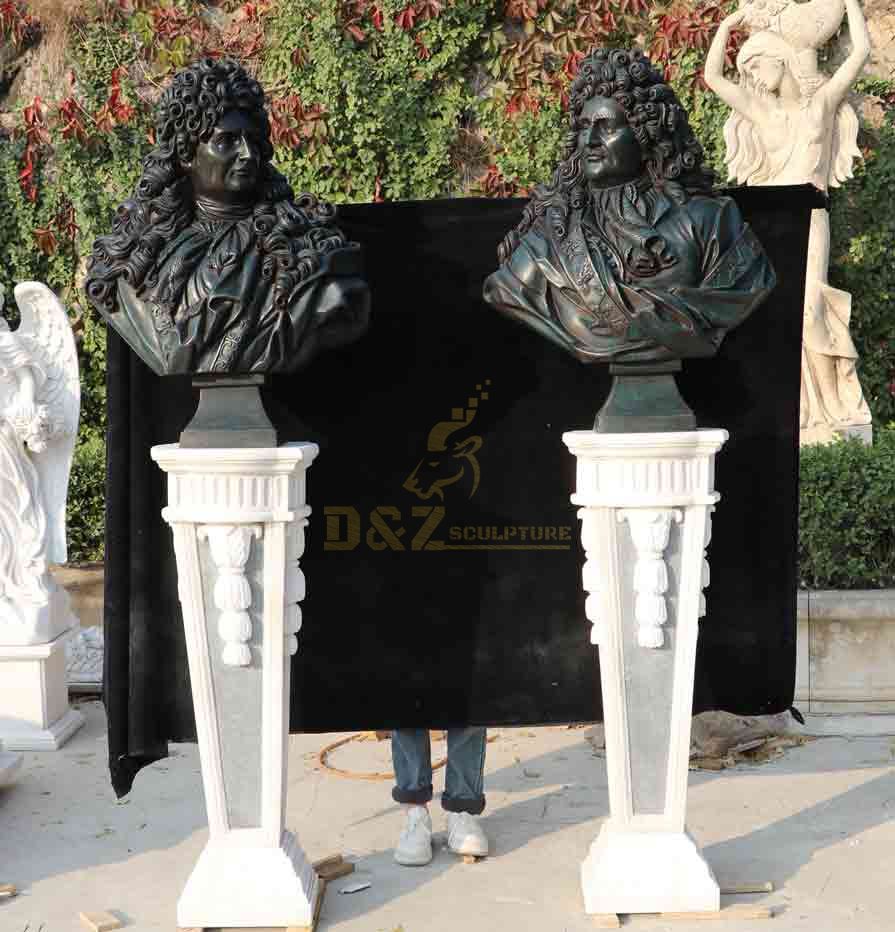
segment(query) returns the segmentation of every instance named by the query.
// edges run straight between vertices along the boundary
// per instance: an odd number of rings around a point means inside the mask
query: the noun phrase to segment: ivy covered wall
[[[714,29],[734,3],[630,0],[262,0],[207,2],[196,0],[0,0],[0,141],[0,285],[34,277],[47,282],[68,303],[80,344],[84,400],[71,507],[72,559],[100,558],[102,522],[94,500],[79,502],[98,482],[103,470],[104,331],[78,289],[90,244],[134,184],[141,156],[152,143],[151,110],[167,75],[201,54],[235,56],[260,78],[269,92],[276,163],[297,190],[310,190],[335,202],[467,196],[521,196],[550,175],[559,148],[568,88],[583,55],[595,44],[643,46],[663,69],[691,113],[691,122],[722,180],[726,108],[705,87],[700,70]],[[869,78],[861,91],[877,108],[877,119],[865,122],[860,141],[866,157],[856,179],[834,196],[834,283],[854,293],[853,330],[861,357],[861,378],[877,424],[895,421],[895,263],[895,212],[878,209],[895,182],[895,83]],[[731,67],[742,36],[734,32],[727,55]]]

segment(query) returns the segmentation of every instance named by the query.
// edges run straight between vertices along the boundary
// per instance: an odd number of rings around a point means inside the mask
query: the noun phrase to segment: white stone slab
[[[808,702],[810,698],[810,669],[809,665],[810,655],[810,623],[808,619],[799,617],[797,621],[796,681],[795,686],[795,702]]]
[[[895,625],[889,620],[870,618],[866,619],[812,619],[810,626],[810,702],[895,702]]]
[[[83,725],[83,716],[69,706],[65,662],[65,646],[76,630],[72,628],[57,637],[54,641],[43,644],[0,646],[0,738],[9,750],[57,750]]]

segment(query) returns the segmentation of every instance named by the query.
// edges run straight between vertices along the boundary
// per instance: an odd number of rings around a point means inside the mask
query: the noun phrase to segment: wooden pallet
[[[328,857],[314,863],[313,866],[319,878],[319,883],[314,915],[310,926],[295,926],[268,928],[250,927],[178,927],[178,932],[315,932],[323,904],[327,883],[352,873],[355,868],[353,863],[345,861],[340,854]]]
[[[651,914],[666,920],[741,920],[760,920],[773,918],[775,907],[752,904],[731,904],[717,911],[705,912],[670,912]],[[721,890],[722,895],[735,895],[773,892],[773,883],[768,882],[760,884],[747,884],[728,887]],[[622,926],[620,914],[608,913],[610,914],[595,914],[591,916],[595,928],[606,929],[616,929]]]
[[[773,906],[755,906],[748,904],[733,904],[718,911],[708,912],[673,912],[649,914],[664,920],[685,920],[689,921],[702,920],[754,920],[771,919],[775,915]],[[592,914],[591,918],[595,928],[606,929],[617,929],[622,927],[621,914],[613,914]]]

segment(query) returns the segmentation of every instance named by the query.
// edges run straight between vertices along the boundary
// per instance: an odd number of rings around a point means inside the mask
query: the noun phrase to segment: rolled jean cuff
[[[482,813],[485,807],[486,799],[484,795],[477,797],[451,797],[447,793],[443,793],[441,797],[441,803],[444,810],[448,812],[465,812],[474,815],[478,815]]]
[[[395,786],[392,791],[392,797],[394,801],[404,804],[419,805],[425,804],[432,800],[433,796],[433,788],[430,783],[428,786],[416,789],[405,789]]]

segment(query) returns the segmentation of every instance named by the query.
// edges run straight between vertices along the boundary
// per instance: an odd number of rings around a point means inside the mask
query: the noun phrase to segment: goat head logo
[[[488,400],[488,392],[478,385],[478,396],[467,399],[467,407],[453,409],[451,419],[438,422],[431,428],[427,440],[426,454],[403,483],[403,488],[425,501],[434,496],[443,501],[445,488],[463,482],[469,487],[468,497],[472,498],[478,487],[480,479],[480,467],[476,455],[483,445],[482,437],[468,432],[478,410],[479,401]],[[485,386],[490,385],[490,380],[486,380]]]

